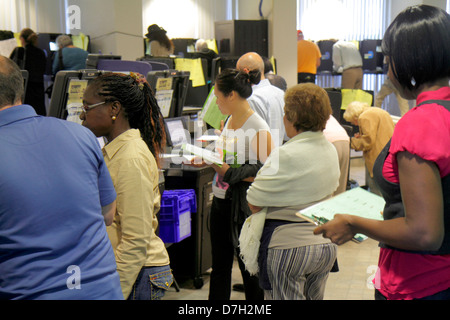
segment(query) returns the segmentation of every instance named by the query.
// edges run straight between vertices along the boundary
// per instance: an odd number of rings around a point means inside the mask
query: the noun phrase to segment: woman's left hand
[[[324,238],[329,238],[334,244],[341,245],[351,240],[356,235],[352,230],[350,222],[350,215],[342,214],[336,214],[333,219],[323,225],[319,226],[314,230],[314,234],[317,235],[322,234]]]
[[[226,172],[227,172],[230,167],[227,163],[224,163],[220,166],[219,166],[215,164],[211,164],[211,166],[219,175],[224,176]]]

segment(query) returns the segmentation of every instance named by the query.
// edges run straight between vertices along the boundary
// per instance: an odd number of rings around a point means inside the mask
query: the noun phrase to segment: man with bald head
[[[284,111],[284,91],[272,85],[269,80],[264,77],[264,62],[261,56],[257,53],[253,52],[249,52],[240,57],[237,63],[237,69],[242,72],[259,71],[261,75],[261,79],[258,85],[253,85],[253,93],[250,98],[247,99],[252,109],[262,117],[268,124],[271,130],[271,134],[276,146],[281,146],[285,137],[285,130],[283,121]]]
[[[0,236],[0,300],[11,299],[75,300],[84,299],[123,299],[113,251],[104,224],[111,224],[115,213],[115,202],[116,194],[99,145],[91,131],[78,124],[54,118],[39,116],[31,106],[21,104],[24,93],[24,80],[18,66],[10,59],[0,56]]]

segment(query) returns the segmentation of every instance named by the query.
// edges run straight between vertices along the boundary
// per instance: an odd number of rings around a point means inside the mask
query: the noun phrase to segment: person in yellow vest
[[[317,70],[321,63],[321,58],[322,56],[319,47],[313,42],[304,39],[303,31],[299,30],[297,32],[297,59],[298,79],[298,83],[303,83],[308,82],[315,83],[316,78]]]

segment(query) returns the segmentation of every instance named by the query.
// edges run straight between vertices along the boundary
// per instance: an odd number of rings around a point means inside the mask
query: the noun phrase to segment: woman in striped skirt
[[[312,234],[316,225],[296,215],[298,211],[320,201],[329,198],[338,187],[340,173],[338,156],[335,148],[324,136],[323,131],[332,111],[327,93],[315,84],[300,84],[288,90],[285,96],[285,112],[284,121],[286,132],[291,139],[279,148],[273,151],[248,190],[247,199],[252,213],[257,213],[264,209],[267,213],[260,246],[258,259],[260,284],[265,291],[265,299],[290,300],[300,300],[307,299],[316,300],[323,299],[325,286],[328,275],[336,261],[337,247],[328,240]]]

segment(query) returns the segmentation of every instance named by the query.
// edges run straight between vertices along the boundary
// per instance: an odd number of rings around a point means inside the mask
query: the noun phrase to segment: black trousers
[[[211,228],[212,266],[212,270],[210,278],[210,283],[209,300],[230,300],[231,290],[232,270],[235,254],[237,257],[240,270],[242,275],[246,300],[264,300],[264,294],[259,285],[259,279],[255,276],[251,276],[245,269],[245,265],[239,257],[239,250],[233,246],[231,238],[231,229],[232,225],[231,214],[231,201],[214,197],[211,209]]]
[[[315,85],[316,79],[316,74],[306,73],[298,73],[298,84],[303,83],[314,83]]]

